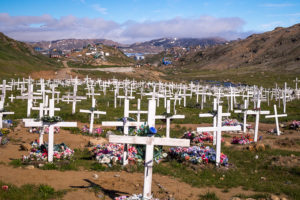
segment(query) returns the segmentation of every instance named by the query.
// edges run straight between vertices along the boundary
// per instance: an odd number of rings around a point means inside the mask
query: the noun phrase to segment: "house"
[[[50,58],[60,58],[62,56],[61,52],[57,51],[54,51],[50,53]]]

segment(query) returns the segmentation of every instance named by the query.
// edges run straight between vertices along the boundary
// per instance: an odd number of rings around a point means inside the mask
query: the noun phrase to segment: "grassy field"
[[[181,163],[175,160],[166,160],[160,163],[154,165],[154,173],[174,177],[195,187],[214,187],[221,188],[224,192],[228,192],[231,188],[235,188],[240,186],[245,190],[249,190],[257,192],[257,194],[250,197],[257,199],[269,197],[270,194],[285,195],[290,199],[300,199],[300,167],[279,167],[271,164],[273,156],[289,156],[292,154],[295,156],[300,156],[300,152],[286,151],[267,148],[267,151],[252,152],[248,150],[239,150],[234,146],[232,147],[222,147],[222,151],[229,157],[230,166],[227,170],[223,167],[217,168],[212,164],[203,165],[200,167],[197,165],[185,163]],[[77,170],[82,169],[100,171],[119,171],[124,170],[128,172],[143,172],[144,168],[143,164],[131,165],[125,167],[125,168],[120,165],[114,165],[111,167],[107,167],[107,165],[97,163],[86,148],[85,150],[75,150],[75,154],[74,158],[71,162],[63,164],[57,163],[44,165],[40,170],[59,170],[63,171],[68,170]],[[23,166],[21,162],[14,162],[13,165],[17,167]],[[209,196],[214,194],[205,194]]]
[[[18,187],[12,184],[7,184],[1,181],[0,182],[0,188],[2,188],[2,186],[8,186],[8,190],[6,191],[1,189],[0,192],[0,199],[7,200],[15,200],[19,199],[26,200],[38,200],[57,199],[61,199],[66,192],[67,191],[56,191],[51,187],[47,185],[35,185],[29,184],[23,185],[20,187]]]

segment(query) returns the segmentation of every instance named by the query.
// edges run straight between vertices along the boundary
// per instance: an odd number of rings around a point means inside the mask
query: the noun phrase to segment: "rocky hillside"
[[[118,43],[111,40],[101,39],[61,39],[63,40],[47,41],[34,42],[28,43],[36,47],[38,47],[46,50],[49,49],[69,50],[76,49],[81,49],[84,47],[85,47],[90,44],[94,45],[99,44],[103,44],[109,46],[122,46],[122,45]]]
[[[2,33],[0,33],[0,76],[22,76],[27,75],[34,71],[49,70],[54,70],[58,68],[58,63],[53,60],[47,57],[35,52],[31,46],[25,43],[14,40],[6,36]]]
[[[169,48],[176,47],[180,47],[185,48],[198,46],[205,47],[213,46],[217,44],[222,44],[226,42],[226,40],[221,38],[202,38],[204,39],[196,38],[160,38],[162,39],[157,39],[149,41],[139,43],[135,43],[131,45],[128,47],[122,47],[121,50],[125,52],[132,53],[155,53],[153,54],[159,53]]]
[[[234,69],[239,69],[245,67],[255,67],[262,70],[277,70],[279,69],[292,72],[295,71],[300,72],[300,24],[295,25],[287,28],[277,28],[272,31],[259,34],[254,34],[243,40],[236,41],[197,51],[185,56],[186,57],[181,58],[177,64],[180,66],[184,66],[191,68],[215,70]]]

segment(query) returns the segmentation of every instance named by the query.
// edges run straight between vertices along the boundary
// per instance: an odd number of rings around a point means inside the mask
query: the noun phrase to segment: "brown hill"
[[[0,32],[0,76],[4,76],[8,77],[15,76],[22,76],[27,75],[34,71],[49,70],[55,70],[60,66],[54,61],[47,57],[35,52],[31,46],[25,43],[14,40],[6,36]]]
[[[254,34],[243,40],[235,41],[227,43],[195,52],[180,59],[180,60],[177,64],[180,66],[185,66],[191,69],[193,68],[214,70],[235,69],[246,67],[255,67],[256,69],[269,70],[274,70],[283,69],[287,71],[295,71],[300,72],[300,24],[295,25],[287,28],[276,28],[272,31],[259,34]]]

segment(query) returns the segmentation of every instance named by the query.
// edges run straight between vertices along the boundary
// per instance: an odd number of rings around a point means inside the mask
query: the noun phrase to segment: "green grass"
[[[58,199],[62,199],[62,198],[66,192],[67,191],[61,190],[57,191],[55,190],[51,187],[47,185],[37,185],[29,184],[23,185],[20,187],[18,187],[12,184],[8,184],[1,181],[0,182],[0,188],[4,185],[8,185],[8,190],[6,191],[0,189],[0,199],[11,200],[20,200],[18,199],[27,200],[37,200]]]
[[[47,70],[57,70],[61,65],[57,63],[57,61],[37,53],[32,53],[33,49],[32,51],[25,43],[15,41],[2,35],[0,35],[0,77],[13,78],[21,77],[22,76],[26,76],[32,72],[36,71]]]
[[[207,193],[203,195],[199,195],[199,199],[200,198],[199,200],[220,200],[219,199],[216,195],[216,194],[212,192],[207,192]]]

